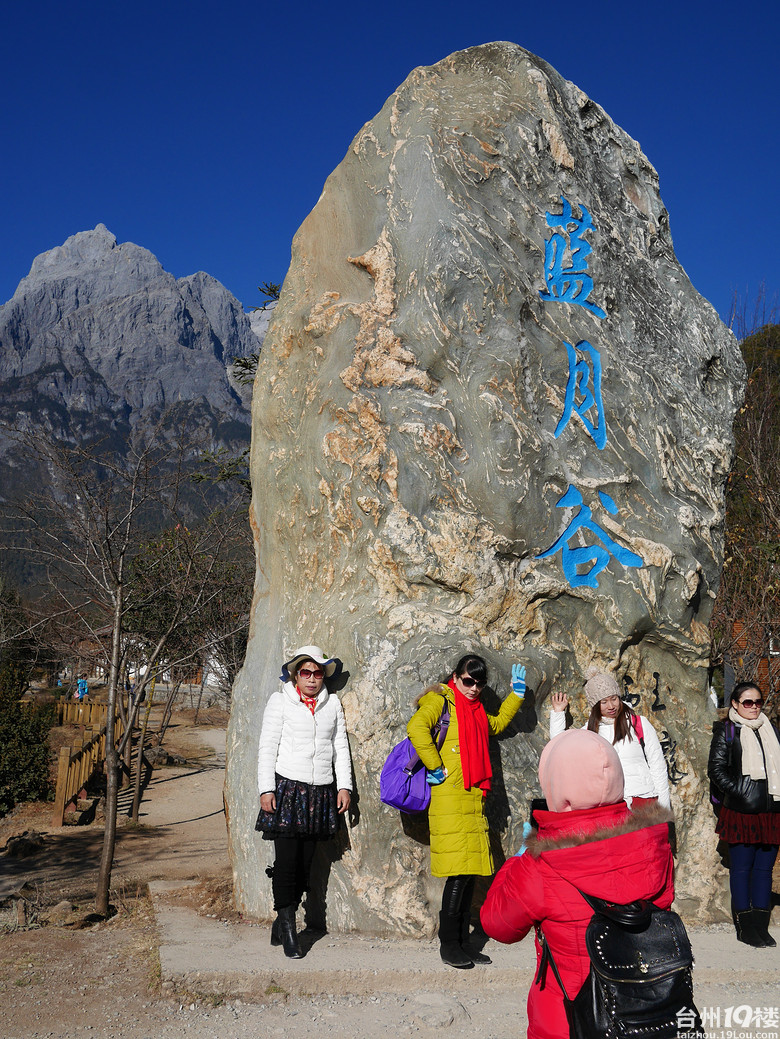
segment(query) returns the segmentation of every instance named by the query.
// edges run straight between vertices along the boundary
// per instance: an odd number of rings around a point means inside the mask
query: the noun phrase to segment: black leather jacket
[[[733,741],[726,741],[726,725],[732,726],[730,722],[718,721],[713,724],[713,735],[709,754],[708,775],[724,806],[732,810],[749,814],[780,811],[780,801],[776,801],[769,795],[767,779],[755,780],[742,774],[742,758],[740,738],[741,726],[734,726]],[[774,737],[780,739],[777,729],[773,726]]]

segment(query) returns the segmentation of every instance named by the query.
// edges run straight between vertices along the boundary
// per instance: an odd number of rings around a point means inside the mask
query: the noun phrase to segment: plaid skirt
[[[731,844],[749,844],[776,845],[780,844],[780,812],[746,813],[735,811],[725,807],[721,808],[716,826],[716,832],[724,842]]]
[[[315,785],[288,779],[276,774],[276,810],[271,812],[260,810],[255,826],[256,831],[261,831],[264,839],[286,836],[292,837],[301,836],[326,840],[336,834],[339,821],[335,783],[324,785]]]

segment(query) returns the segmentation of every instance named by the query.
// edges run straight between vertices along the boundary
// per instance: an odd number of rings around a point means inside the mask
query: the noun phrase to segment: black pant
[[[316,838],[306,837],[274,837],[275,857],[272,879],[272,888],[275,910],[283,909],[289,906],[297,907],[304,893],[308,889],[312,862],[317,842]]]
[[[449,876],[445,883],[442,900],[442,912],[453,917],[458,917],[470,910],[476,879],[474,875]]]

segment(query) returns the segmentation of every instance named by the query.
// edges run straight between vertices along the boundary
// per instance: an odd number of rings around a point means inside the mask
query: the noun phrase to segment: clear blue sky
[[[689,0],[624,3],[397,0],[393,3],[275,3],[191,0],[79,0],[75,3],[15,1],[5,6],[0,46],[3,147],[0,159],[0,302],[8,300],[36,255],[103,221],[119,239],[147,247],[177,277],[203,269],[221,281],[248,307],[260,301],[256,287],[263,281],[282,281],[289,264],[291,240],[355,135],[415,66],[433,64],[455,50],[494,40],[512,40],[542,57],[599,103],[637,141],[657,169],[678,257],[696,287],[727,319],[735,292],[751,302],[764,282],[771,301],[780,291],[778,179],[780,132],[778,128],[780,7],[776,0],[701,3]]]

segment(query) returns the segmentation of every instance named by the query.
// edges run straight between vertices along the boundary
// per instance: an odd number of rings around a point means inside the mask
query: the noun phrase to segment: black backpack
[[[591,963],[589,975],[575,999],[569,999],[541,927],[536,928],[543,955],[534,981],[544,987],[547,965],[551,966],[562,992],[571,1039],[626,1039],[630,1037],[653,1039],[676,1039],[680,1036],[705,1037],[700,1017],[693,1001],[692,980],[693,955],[683,922],[675,912],[658,908],[651,901],[641,900],[624,905],[604,901],[580,892],[595,912],[586,930],[586,947]]]

